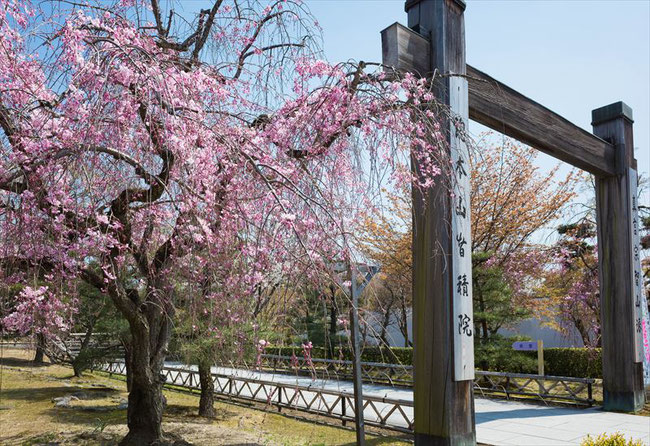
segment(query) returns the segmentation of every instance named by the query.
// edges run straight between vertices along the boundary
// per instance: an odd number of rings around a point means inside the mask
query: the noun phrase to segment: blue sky
[[[621,100],[632,107],[635,121],[634,134],[639,170],[647,177],[650,170],[650,1],[506,1],[468,0],[465,14],[467,62],[489,74],[589,131],[592,109]],[[349,60],[381,61],[380,30],[397,21],[406,24],[403,0],[305,0],[323,29],[325,54],[328,60],[335,62]],[[543,154],[539,159],[540,168],[546,169],[556,162]],[[470,128],[475,133],[483,131],[477,123]],[[650,194],[646,192],[643,201],[648,204]]]

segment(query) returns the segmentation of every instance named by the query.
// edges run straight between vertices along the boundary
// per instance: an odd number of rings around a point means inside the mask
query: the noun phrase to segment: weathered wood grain
[[[596,178],[596,193],[600,287],[604,406],[606,410],[639,411],[644,405],[644,396],[642,362],[635,362],[634,284],[631,279],[632,269],[631,252],[633,241],[630,225],[631,212],[629,196],[630,192],[628,175],[634,163],[632,123],[631,116],[626,114],[626,107],[603,107],[592,112],[594,133],[598,136],[611,142],[616,148],[616,161],[617,175]]]
[[[453,331],[455,327],[453,320],[453,270],[451,266],[453,247],[451,224],[451,213],[453,208],[449,191],[449,181],[438,181],[431,189],[424,191],[413,188],[413,290],[414,376],[414,429],[416,445],[444,445],[463,446],[476,444],[474,405],[471,380],[454,381]],[[465,52],[463,8],[454,0],[425,0],[413,3],[413,7],[408,10],[408,26],[431,38],[431,59],[430,71],[465,73]],[[447,105],[467,102],[450,100],[457,91],[450,91],[449,78],[445,78],[436,89],[438,100]],[[412,167],[417,175],[418,170],[417,159]],[[467,118],[467,107],[459,111]],[[447,134],[448,139],[453,143],[451,135]]]
[[[389,67],[393,67],[401,73],[409,72],[419,76],[425,77],[431,75],[430,54],[430,43],[426,38],[412,30],[396,22],[392,25],[381,31],[382,45],[382,63]]]
[[[616,172],[614,148],[608,143],[573,124],[566,119],[468,64],[467,71],[469,86],[469,113],[471,119],[499,132],[503,133],[565,162],[598,176],[612,175]]]

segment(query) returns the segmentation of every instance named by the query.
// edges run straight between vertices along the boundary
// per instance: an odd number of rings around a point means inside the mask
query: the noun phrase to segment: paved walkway
[[[532,446],[579,445],[587,434],[594,436],[604,433],[620,432],[627,437],[643,441],[646,445],[650,446],[650,417],[605,412],[598,408],[579,409],[538,405],[482,398],[475,398],[476,425],[478,442],[496,446]],[[351,382],[332,379],[312,379],[304,377],[219,367],[212,370],[216,373],[302,386],[326,390],[353,391]],[[412,401],[412,390],[378,385],[364,384],[364,395],[407,400]],[[396,413],[388,419],[391,425],[407,426],[402,416]],[[377,415],[366,408],[363,415],[372,420]],[[411,420],[413,415],[412,407],[404,407],[405,413]],[[253,392],[257,387],[243,390],[245,395]],[[388,405],[384,408],[378,403],[379,410],[390,410]],[[260,393],[257,399],[266,400],[266,396]],[[329,403],[334,397],[326,398]]]
[[[609,412],[605,412],[598,408],[582,409],[551,407],[480,398],[475,398],[477,441],[491,445],[526,446],[578,445],[588,433],[594,437],[602,433],[612,433],[619,432],[628,437],[644,441],[645,445],[650,445],[650,417],[639,416]]]

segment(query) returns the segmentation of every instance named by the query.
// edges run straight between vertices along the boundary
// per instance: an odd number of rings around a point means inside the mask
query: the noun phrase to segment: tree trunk
[[[74,377],[82,377],[83,372],[85,368],[81,365],[79,361],[73,359],[72,364]]]
[[[152,367],[149,371],[139,371],[133,370],[133,379],[128,398],[127,423],[129,430],[128,434],[118,445],[123,446],[147,446],[161,443],[162,437],[162,416],[164,408],[164,401],[162,393],[162,381],[159,374],[151,379],[147,376],[155,373]]]
[[[33,362],[37,364],[42,364],[44,361],[44,349],[45,339],[43,334],[39,333],[36,336],[36,349],[35,356]]]
[[[162,428],[162,416],[166,401],[162,392],[165,377],[162,373],[165,355],[171,334],[169,315],[159,312],[155,307],[151,306],[145,309],[147,322],[140,318],[136,318],[130,321],[131,338],[127,356],[127,361],[130,365],[129,371],[131,382],[128,399],[127,422],[129,430],[128,435],[118,444],[122,446],[141,446],[158,445],[163,441]]]
[[[95,320],[91,319],[88,326],[81,344],[77,357],[72,359],[73,372],[75,377],[81,377],[83,372],[87,367],[89,365],[88,361],[84,360],[83,356],[87,353],[93,333]]]
[[[592,344],[589,334],[589,330],[588,329],[580,318],[581,317],[573,317],[574,325],[579,333],[583,341],[584,346],[587,347],[591,346]]]
[[[404,298],[402,295],[401,304],[401,317],[399,323],[400,330],[404,338],[404,347],[412,347],[412,343],[409,338],[408,329],[408,318],[406,308],[406,303]]]
[[[122,341],[125,354],[124,358],[125,362],[127,392],[130,392],[132,387],[132,370],[133,366],[132,363],[131,346],[130,342]]]
[[[390,346],[387,333],[388,327],[390,324],[390,318],[391,314],[392,300],[385,310],[381,328],[380,339],[381,345],[388,347]]]
[[[212,379],[211,369],[211,365],[209,361],[201,360],[198,366],[201,392],[199,406],[199,416],[210,418],[216,417],[216,412],[214,408],[214,383]]]
[[[489,333],[487,321],[483,316],[479,321],[481,326],[482,338],[487,341],[489,338]],[[477,294],[479,302],[479,309],[484,316],[486,311],[485,302],[483,298],[482,294],[480,290],[480,286],[478,286],[478,280],[477,285],[474,289],[478,290]]]

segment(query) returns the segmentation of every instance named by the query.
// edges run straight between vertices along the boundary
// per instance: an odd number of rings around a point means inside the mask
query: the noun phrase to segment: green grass
[[[4,350],[4,357],[0,359],[0,445],[32,445],[53,443],[63,445],[115,445],[126,433],[126,411],[117,409],[119,399],[127,397],[124,380],[110,379],[105,373],[89,373],[80,378],[73,378],[71,369],[57,365],[33,366],[29,360],[31,352],[16,350]],[[168,388],[165,393],[168,402],[163,421],[163,431],[172,438],[183,439],[197,446],[248,444],[269,445],[355,445],[355,435],[353,431],[295,419],[280,414],[222,402],[216,402],[217,418],[208,420],[197,416],[198,394]],[[72,408],[55,408],[51,399],[94,388],[101,386],[116,389],[95,399],[75,401]],[[367,443],[371,445],[405,445],[409,443],[395,438],[378,437],[369,435]],[[105,409],[101,411],[84,410],[83,406],[91,405]]]

